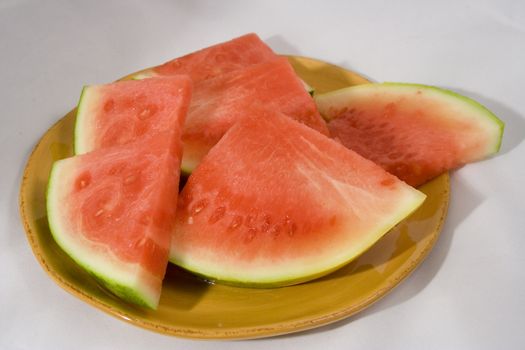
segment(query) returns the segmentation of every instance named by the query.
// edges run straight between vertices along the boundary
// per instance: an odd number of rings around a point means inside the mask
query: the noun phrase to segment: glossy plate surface
[[[57,284],[80,299],[116,317],[136,325],[162,333],[189,338],[226,339],[255,338],[295,332],[320,326],[348,317],[362,310],[386,294],[412,272],[425,258],[438,238],[446,214],[449,195],[449,178],[447,173],[419,188],[429,196],[420,209],[386,235],[367,252],[343,268],[325,277],[300,285],[274,289],[253,289],[209,284],[171,265],[168,269],[158,310],[148,311],[127,304],[109,294],[67,256],[53,240],[48,227],[45,204],[45,195],[50,168],[54,161],[72,155],[75,109],[61,119],[44,134],[28,160],[22,182],[20,196],[20,210],[29,243],[38,261]],[[319,93],[366,82],[365,78],[343,69],[317,60],[300,57],[289,57],[290,61],[300,76]]]

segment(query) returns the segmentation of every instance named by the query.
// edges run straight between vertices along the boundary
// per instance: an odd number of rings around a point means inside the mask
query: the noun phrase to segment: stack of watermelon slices
[[[253,33],[204,49],[142,72],[135,80],[84,88],[79,105],[75,133],[75,157],[59,161],[54,165],[49,182],[48,211],[51,230],[57,242],[70,256],[100,280],[115,294],[130,302],[152,308],[157,307],[168,256],[172,262],[205,278],[241,286],[274,287],[304,282],[326,274],[344,265],[367,249],[389,230],[421,205],[425,196],[414,187],[449,169],[486,157],[498,151],[503,124],[486,109],[470,100],[442,90],[418,85],[368,84],[359,89],[350,88],[320,96],[313,100],[286,60],[277,56]],[[192,173],[177,200],[180,165],[185,173]]]
[[[152,308],[157,307],[168,257],[174,219],[182,154],[181,134],[191,98],[191,80],[185,76],[175,76],[167,78],[154,78],[142,81],[124,81],[106,85],[88,87],[84,89],[77,113],[77,127],[86,123],[89,114],[94,122],[102,118],[100,125],[111,122],[111,127],[94,129],[89,138],[92,142],[85,142],[87,138],[75,136],[75,148],[76,156],[58,161],[53,165],[48,186],[47,203],[49,225],[56,242],[79,264],[96,277],[116,295],[137,304]]]

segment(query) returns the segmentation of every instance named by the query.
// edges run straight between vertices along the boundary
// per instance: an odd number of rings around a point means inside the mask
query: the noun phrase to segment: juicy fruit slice
[[[48,220],[55,240],[69,256],[93,275],[115,294],[128,301],[151,308],[157,307],[168,258],[171,232],[173,227],[179,176],[180,150],[174,150],[171,132],[157,137],[126,145],[102,149],[78,156],[57,161],[53,166],[49,181],[47,199]]]
[[[277,57],[275,53],[255,34],[251,33],[195,52],[172,60],[161,65],[142,72],[135,78],[142,78],[154,76],[161,76],[181,74],[188,74],[195,82],[207,79],[252,65],[271,60]]]
[[[367,249],[392,227],[412,212],[423,202],[425,195],[409,186],[370,161],[347,149],[335,141],[285,116],[269,113],[263,118],[245,118],[230,129],[190,176],[180,196],[169,260],[184,268],[210,279],[241,285],[264,287],[287,285],[306,281],[326,274],[344,265]]]
[[[504,125],[493,113],[478,103],[468,98],[449,91],[424,85],[397,83],[359,85],[316,96],[315,100],[322,115],[329,120],[328,124],[332,137],[340,140],[343,145],[378,164],[391,173],[413,186],[418,186],[448,170],[485,158],[498,152],[502,137]]]
[[[75,154],[82,154],[101,148],[128,143],[143,137],[152,137],[167,130],[181,130],[184,122],[191,98],[192,81],[186,76],[173,76],[175,77],[156,78],[132,81],[121,81],[109,84],[87,86],[83,90],[78,107],[75,128]]]
[[[237,121],[247,116],[260,116],[263,109],[268,109],[281,112],[328,136],[328,130],[326,124],[320,115],[312,98],[305,90],[301,81],[296,75],[286,58],[278,58],[268,62],[256,65],[195,84],[193,97],[183,134],[184,152],[182,163],[182,169],[186,172],[191,172],[208,152],[221,138],[228,129]]]

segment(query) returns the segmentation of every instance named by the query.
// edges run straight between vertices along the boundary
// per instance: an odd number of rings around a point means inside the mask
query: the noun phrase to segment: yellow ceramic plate
[[[362,310],[383,296],[399,283],[422,262],[436,241],[446,213],[449,193],[449,179],[447,173],[420,188],[429,196],[422,207],[408,219],[400,224],[363,255],[345,267],[323,278],[299,285],[274,289],[254,289],[208,284],[170,265],[168,269],[158,311],[148,311],[126,304],[105,291],[101,286],[70,259],[55,243],[48,228],[45,204],[45,195],[50,167],[54,161],[72,155],[73,129],[75,111],[71,111],[45,133],[29,158],[22,183],[20,197],[20,210],[29,242],[38,261],[57,284],[80,299],[116,317],[136,325],[162,333],[184,337],[224,339],[229,338],[256,338],[294,332],[316,327],[345,318]],[[319,93],[366,82],[364,78],[338,67],[316,60],[298,57],[289,57],[290,61],[300,76]]]

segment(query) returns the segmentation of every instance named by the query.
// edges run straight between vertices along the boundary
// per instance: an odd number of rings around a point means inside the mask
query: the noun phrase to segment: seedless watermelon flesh
[[[232,127],[209,153],[191,175],[180,196],[170,254],[172,262],[209,279],[246,286],[271,287],[298,283],[324,275],[342,266],[363,252],[400,221],[411,213],[423,202],[425,195],[404,183],[375,164],[320,133],[285,116],[268,112],[264,117],[244,118]]]
[[[68,255],[105,285],[113,293],[127,301],[153,309],[157,307],[168,258],[170,239],[173,226],[178,187],[180,158],[173,145],[172,133],[164,133],[156,137],[125,145],[101,149],[82,155],[57,161],[53,166],[48,186],[47,207],[49,223],[54,239]]]
[[[147,70],[135,76],[135,78],[142,78],[154,76],[166,76],[180,74],[185,74],[190,76],[194,82],[208,79],[222,74],[227,73],[276,58],[276,54],[254,33],[250,33],[234,39],[208,47],[184,56],[174,59],[156,67]]]
[[[303,123],[323,134],[328,135],[328,130],[325,122],[319,113],[313,100],[304,87],[286,58],[278,58],[270,61],[218,76],[195,84],[193,96],[183,134],[184,152],[182,163],[183,171],[190,173],[208,152],[221,138],[234,123],[247,116],[261,115],[261,109],[269,109],[283,113],[290,117]]]
[[[382,83],[355,86],[316,96],[315,100],[322,115],[329,120],[328,124],[332,137],[341,141],[343,145],[378,164],[391,173],[413,186],[418,186],[448,170],[488,157],[498,152],[501,142],[504,125],[493,113],[475,101],[450,91],[423,85],[399,83]]]
[[[178,131],[182,129],[191,98],[192,81],[186,76],[175,76],[132,81],[122,81],[101,85],[93,85],[84,87],[79,103],[76,117],[75,132],[75,154],[83,154],[98,149],[132,142],[145,137],[153,137],[168,130]]]

